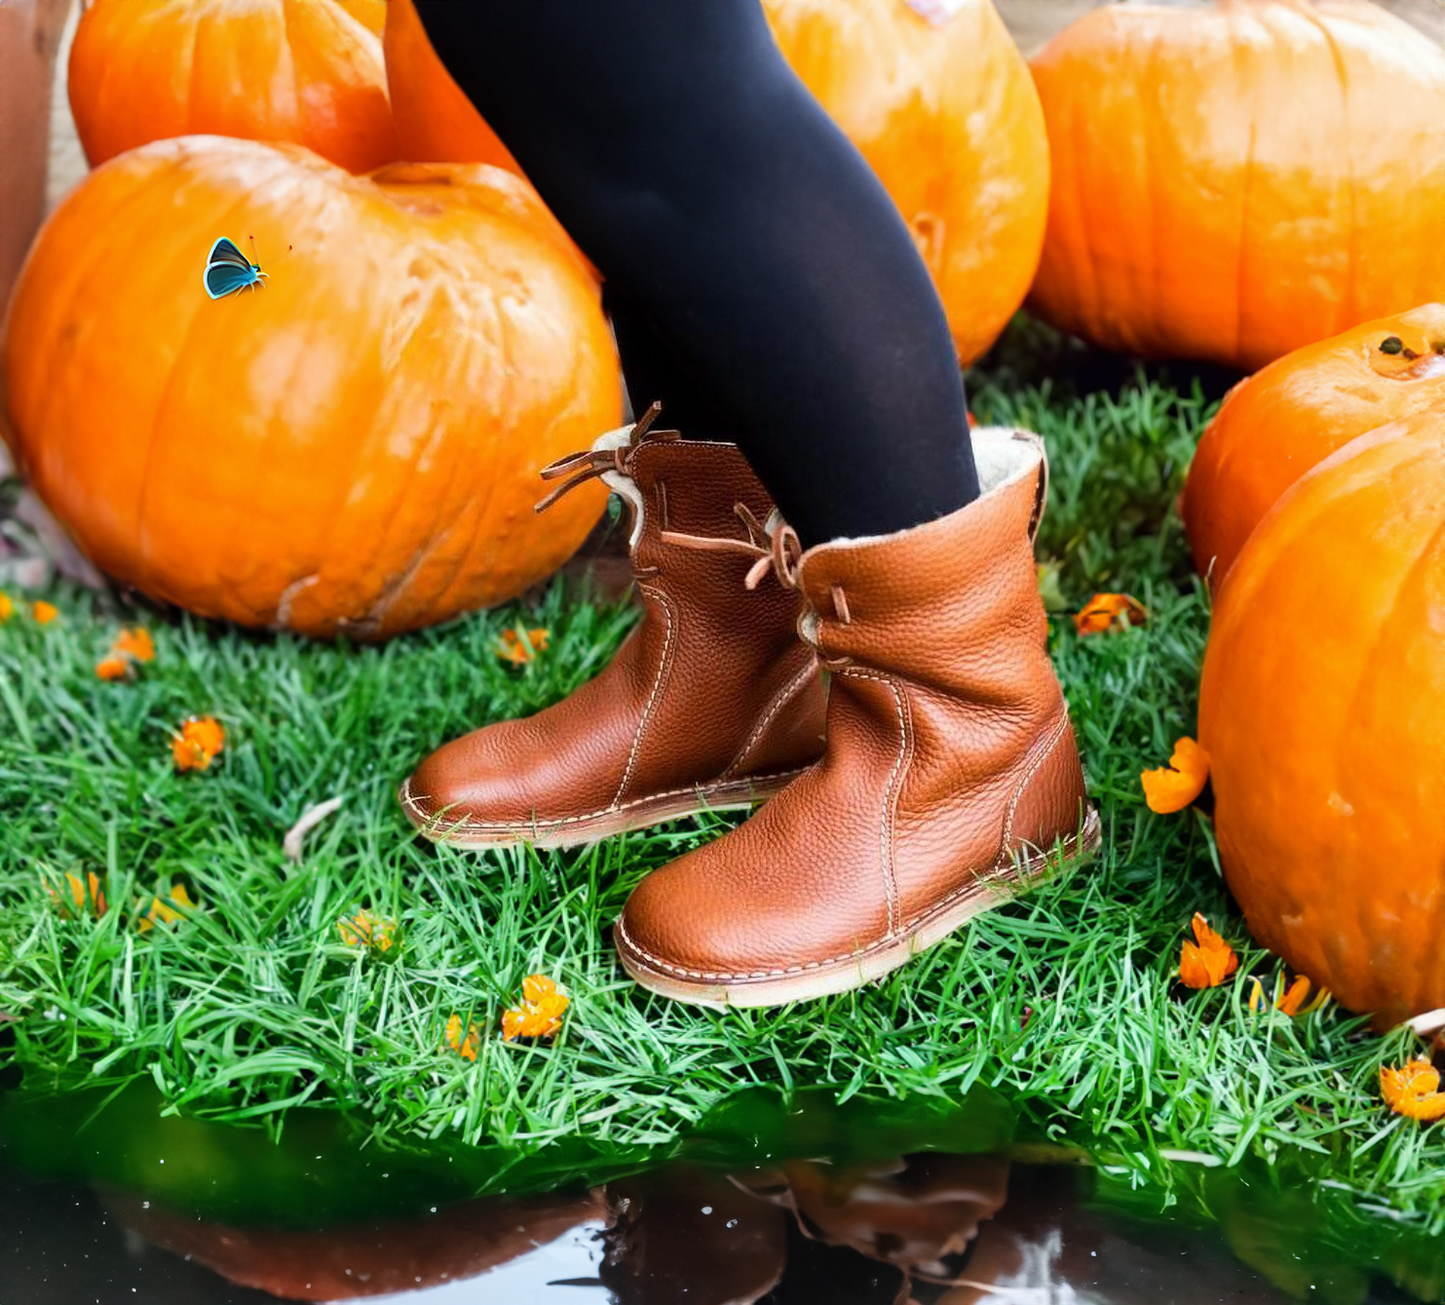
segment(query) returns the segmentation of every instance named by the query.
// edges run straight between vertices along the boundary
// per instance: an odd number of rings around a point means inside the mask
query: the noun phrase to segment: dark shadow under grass
[[[1054,617],[1053,645],[1107,833],[1099,860],[978,921],[885,980],[854,994],[773,1011],[702,1012],[646,996],[624,978],[607,930],[639,877],[727,826],[721,818],[686,821],[575,852],[459,854],[416,839],[394,804],[395,786],[430,747],[486,721],[528,713],[562,696],[605,664],[633,616],[552,588],[537,606],[483,614],[376,649],[317,644],[117,611],[109,599],[62,588],[59,620],[42,628],[20,612],[0,627],[0,1008],[0,1070],[43,1092],[151,1079],[180,1112],[206,1118],[274,1121],[305,1101],[364,1111],[378,1139],[502,1144],[525,1151],[575,1136],[621,1147],[669,1143],[740,1088],[830,1085],[838,1094],[956,1101],[976,1082],[998,1090],[1039,1127],[1132,1172],[1168,1181],[1172,1157],[1230,1163],[1287,1149],[1317,1156],[1322,1176],[1410,1211],[1438,1210],[1445,1159],[1438,1132],[1384,1113],[1377,1096],[1377,1065],[1404,1055],[1404,1034],[1378,1039],[1335,1008],[1297,1019],[1247,1009],[1251,973],[1272,984],[1277,962],[1252,947],[1222,888],[1206,819],[1192,812],[1161,819],[1144,807],[1137,777],[1192,728],[1208,614],[1170,507],[1208,408],[1204,400],[1146,380],[1115,393],[1061,399],[1048,388],[974,387],[980,417],[1039,429],[1052,451],[1054,496],[1039,542],[1057,601],[1077,606],[1096,588],[1128,590],[1151,610],[1146,627],[1080,640],[1065,616]],[[498,1021],[527,974],[553,974],[574,998],[554,1045],[503,1044]],[[1179,947],[1193,911],[1202,910],[1241,951],[1240,973],[1223,987],[1196,995],[1176,986]],[[228,729],[227,748],[211,772],[178,776],[169,760],[169,733],[190,714],[215,713]],[[152,628],[159,654],[133,684],[102,684],[92,669],[122,623]],[[112,909],[101,919],[61,917],[41,881],[98,874]],[[345,945],[336,925],[362,907],[400,922],[400,944],[384,957]],[[201,907],[184,922],[140,933],[138,911],[177,880],[193,888]],[[523,671],[503,666],[494,647],[504,627],[549,627],[553,646]],[[339,796],[343,808],[311,833],[299,866],[282,855],[282,836],[310,805]],[[475,1064],[445,1045],[451,1015],[480,1029]]]

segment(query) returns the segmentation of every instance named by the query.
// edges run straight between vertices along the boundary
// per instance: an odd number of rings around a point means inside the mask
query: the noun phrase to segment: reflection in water
[[[111,1214],[140,1236],[214,1270],[233,1283],[297,1301],[349,1300],[441,1288],[532,1257],[537,1259],[527,1297],[519,1295],[515,1272],[475,1280],[474,1291],[446,1297],[473,1302],[530,1299],[644,1305],[907,1305],[1285,1305],[1291,1298],[1230,1256],[1219,1232],[1147,1228],[1090,1208],[1078,1170],[1064,1166],[1013,1164],[1001,1155],[922,1154],[846,1166],[806,1160],[732,1173],[678,1165],[613,1182],[587,1193],[468,1202],[425,1217],[354,1225],[321,1233],[245,1228],[197,1221],[120,1192],[106,1194]],[[537,1252],[571,1232],[574,1250],[591,1241],[593,1252],[569,1257],[590,1271],[545,1285],[544,1273],[569,1261]]]
[[[733,1096],[667,1152],[574,1138],[523,1154],[494,1147],[377,1144],[341,1113],[294,1111],[281,1138],[176,1116],[142,1083],[121,1092],[52,1096],[0,1091],[0,1305],[182,1305],[247,1305],[266,1300],[394,1299],[436,1305],[1155,1305],[1372,1305],[1445,1301],[1445,1254],[1424,1220],[1378,1219],[1357,1195],[1319,1183],[1303,1165],[1175,1166],[1169,1187],[1141,1186],[1083,1163],[1085,1154],[1025,1130],[1008,1104],[983,1087],[949,1103],[878,1101],[805,1090],[787,1099],[763,1090]]]

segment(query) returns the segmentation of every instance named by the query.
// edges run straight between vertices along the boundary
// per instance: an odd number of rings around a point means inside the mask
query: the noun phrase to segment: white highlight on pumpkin
[[[942,25],[957,15],[969,0],[906,0],[911,8],[921,16],[936,25]]]

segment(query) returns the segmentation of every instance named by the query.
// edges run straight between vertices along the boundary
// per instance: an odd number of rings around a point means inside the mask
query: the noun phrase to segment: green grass
[[[605,931],[639,877],[725,827],[725,820],[686,821],[577,852],[461,854],[414,839],[392,799],[397,783],[429,748],[478,724],[539,709],[599,670],[631,623],[631,613],[553,588],[539,604],[482,614],[375,649],[313,644],[121,609],[114,598],[59,587],[60,620],[42,628],[20,613],[0,628],[0,1007],[19,1019],[0,1026],[0,1080],[46,1093],[149,1079],[186,1116],[273,1123],[302,1102],[364,1111],[377,1138],[535,1149],[571,1139],[618,1148],[669,1144],[740,1089],[827,1085],[839,1095],[955,1103],[977,1083],[998,1090],[1044,1135],[1088,1149],[1136,1177],[1175,1181],[1168,1152],[1192,1152],[1229,1163],[1288,1153],[1371,1200],[1444,1222],[1445,1154],[1440,1132],[1388,1114],[1377,1099],[1377,1065],[1406,1055],[1406,1035],[1377,1036],[1336,1008],[1296,1020],[1247,1010],[1250,974],[1272,983],[1278,963],[1251,945],[1218,875],[1208,819],[1194,812],[1161,819],[1144,808],[1137,776],[1192,730],[1208,606],[1190,571],[1172,502],[1209,405],[1143,378],[1114,393],[983,383],[973,395],[981,419],[1026,424],[1046,436],[1053,463],[1052,502],[1039,540],[1053,602],[1076,607],[1096,588],[1128,590],[1150,608],[1147,627],[1081,641],[1063,614],[1053,620],[1053,645],[1107,833],[1098,861],[985,918],[866,991],[775,1011],[701,1012],[647,996],[625,980]],[[562,1034],[552,1046],[503,1045],[498,1020],[531,971],[555,974],[574,995]],[[1196,995],[1175,984],[1180,942],[1193,911],[1202,909],[1241,951],[1240,973],[1226,986]],[[191,713],[215,713],[228,729],[227,749],[210,773],[178,776],[169,761],[169,733]],[[151,628],[159,655],[134,684],[102,684],[92,668],[123,623]],[[61,918],[41,879],[96,872],[113,907],[101,920]],[[363,907],[400,921],[402,945],[385,959],[342,945],[336,922]],[[190,885],[201,908],[182,924],[138,933],[137,907],[178,880]],[[542,625],[553,631],[552,649],[522,672],[501,665],[492,648],[503,627]],[[337,796],[345,805],[310,835],[301,865],[284,857],[281,837],[310,805]],[[444,1025],[454,1012],[483,1030],[475,1065],[444,1048]]]

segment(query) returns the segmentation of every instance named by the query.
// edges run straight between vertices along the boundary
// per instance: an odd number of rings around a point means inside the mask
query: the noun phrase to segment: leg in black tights
[[[661,388],[669,425],[736,440],[805,544],[900,530],[952,511],[978,495],[961,378],[940,301],[901,217],[873,173],[787,66],[769,33],[759,0],[416,0],[438,54],[606,281],[622,308],[617,320],[630,392],[643,405]]]

